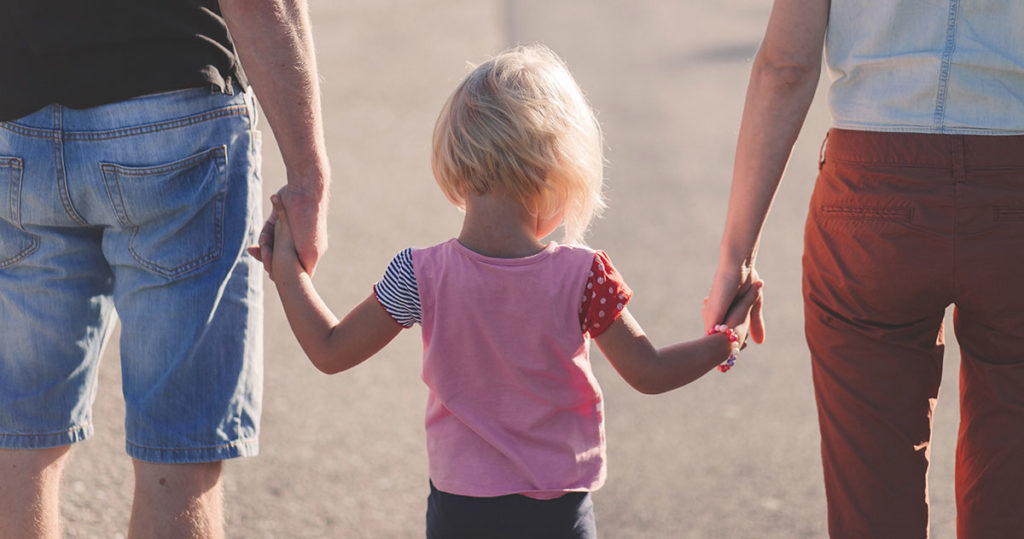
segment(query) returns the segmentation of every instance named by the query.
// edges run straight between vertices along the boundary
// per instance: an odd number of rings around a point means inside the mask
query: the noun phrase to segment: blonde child
[[[429,389],[426,417],[430,486],[427,520],[427,538],[472,537],[596,537],[590,492],[602,486],[606,476],[602,396],[588,358],[591,337],[624,380],[643,393],[659,393],[683,386],[718,366],[726,371],[745,338],[751,305],[759,299],[759,283],[741,298],[715,333],[656,350],[626,307],[632,293],[603,252],[578,245],[593,215],[602,208],[602,138],[593,112],[561,60],[545,46],[527,46],[507,51],[480,65],[458,86],[442,110],[434,131],[432,165],[436,180],[451,202],[466,212],[459,237],[431,247],[399,252],[369,296],[339,322],[318,295],[296,255],[287,216],[279,200],[273,199],[277,220],[271,272],[293,332],[314,366],[327,373],[343,372],[372,356],[404,329],[420,323],[424,345],[422,377]],[[543,240],[563,224],[566,245]]]

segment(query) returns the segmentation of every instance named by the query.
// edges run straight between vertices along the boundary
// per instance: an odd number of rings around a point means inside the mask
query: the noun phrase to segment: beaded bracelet
[[[723,324],[716,325],[707,331],[707,335],[711,335],[715,333],[721,333],[726,335],[730,342],[730,354],[725,362],[721,363],[717,367],[720,372],[725,373],[734,366],[741,347],[738,336],[733,329]]]

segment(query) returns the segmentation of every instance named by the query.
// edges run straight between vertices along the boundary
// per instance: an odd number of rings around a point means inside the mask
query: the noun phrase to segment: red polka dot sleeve
[[[621,314],[633,293],[621,276],[613,267],[607,255],[601,251],[596,251],[590,274],[584,292],[580,309],[580,316],[581,326],[584,333],[589,332],[591,337],[596,337],[605,331]]]

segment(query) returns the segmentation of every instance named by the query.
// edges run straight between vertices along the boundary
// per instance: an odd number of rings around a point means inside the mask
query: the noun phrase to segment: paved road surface
[[[591,245],[606,250],[637,293],[630,307],[658,345],[701,334],[699,307],[714,268],[746,78],[768,14],[770,1],[665,2],[660,0],[481,0],[328,2],[315,2],[313,13],[323,81],[327,134],[334,170],[331,249],[316,277],[322,293],[340,311],[363,299],[393,254],[404,247],[434,244],[457,233],[461,215],[446,202],[430,176],[428,148],[432,124],[444,99],[473,63],[516,42],[543,41],[564,57],[597,109],[607,137],[609,210],[588,236]],[[823,492],[808,355],[803,342],[799,286],[800,243],[818,147],[828,121],[823,103],[814,105],[765,233],[759,267],[766,284],[769,343],[746,350],[738,367],[726,375],[714,373],[675,393],[649,398],[629,389],[595,350],[594,359],[606,396],[610,481],[595,496],[599,528],[606,538],[793,538],[825,536]],[[328,378],[307,363],[289,332],[272,289],[267,290],[265,413],[261,456],[227,464],[228,532],[234,538],[290,537],[389,538],[422,537],[427,483],[421,416],[426,392],[419,378],[419,337],[409,330],[382,353],[350,373]],[[76,448],[65,483],[64,510],[67,537],[117,537],[127,525],[132,469],[124,454],[115,345],[105,355],[96,407],[97,435]],[[952,463],[955,434],[955,359],[948,351],[945,398],[937,410],[932,473],[933,537],[953,537]],[[265,135],[265,179],[268,194],[283,184],[282,167],[269,129]]]

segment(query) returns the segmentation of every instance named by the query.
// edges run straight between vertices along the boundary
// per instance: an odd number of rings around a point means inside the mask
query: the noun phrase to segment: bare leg
[[[71,446],[61,446],[53,448],[24,450],[20,449],[0,449],[0,537],[55,539],[60,537],[59,504],[59,491],[61,472]]]
[[[128,538],[187,538],[220,539],[224,537],[223,500],[220,462],[188,464],[157,464],[134,460],[135,478],[135,489],[132,513],[129,528]]]

